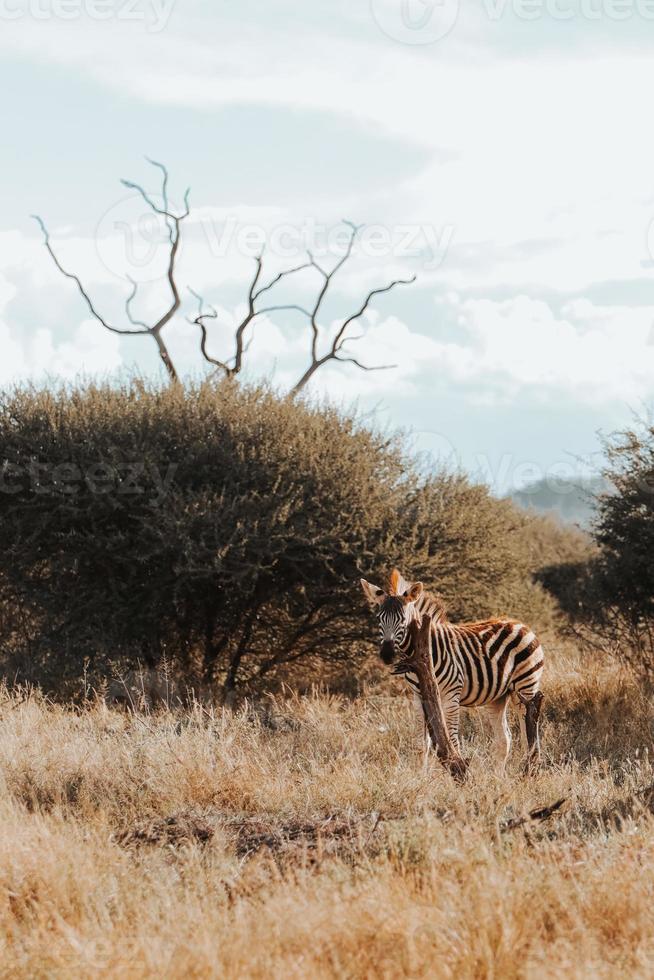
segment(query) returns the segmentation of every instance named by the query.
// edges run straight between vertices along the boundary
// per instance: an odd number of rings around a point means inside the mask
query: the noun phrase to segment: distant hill
[[[593,517],[595,508],[593,499],[596,494],[607,491],[607,484],[601,477],[591,478],[580,478],[571,481],[548,478],[536,481],[510,494],[510,498],[521,507],[543,513],[557,514],[565,522],[577,524],[585,528],[589,527]]]

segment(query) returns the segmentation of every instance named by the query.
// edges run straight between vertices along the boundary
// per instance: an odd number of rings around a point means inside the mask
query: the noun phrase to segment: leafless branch
[[[326,352],[320,356],[318,352],[321,330],[318,318],[323,303],[335,276],[350,258],[361,226],[345,221],[351,231],[344,254],[330,272],[326,272],[315,260],[310,252],[308,265],[316,269],[323,280],[322,286],[312,309],[308,310],[299,306],[287,307],[302,312],[308,317],[311,330],[310,364],[301,377],[291,390],[290,395],[294,396],[304,389],[317,370],[330,361],[339,361],[343,363],[351,363],[365,371],[388,370],[395,365],[386,365],[370,366],[362,364],[357,358],[351,356],[343,357],[338,355],[346,343],[362,339],[364,334],[347,335],[348,327],[363,317],[375,297],[390,291],[399,285],[407,285],[413,283],[416,277],[394,280],[385,286],[376,288],[370,291],[358,310],[343,320]]]
[[[257,312],[262,314],[280,311],[297,311],[309,317],[312,316],[307,309],[297,304],[284,304],[280,305],[263,308]]]
[[[206,320],[217,319],[216,311],[205,312],[203,303],[197,293],[190,291],[200,302],[199,314],[189,321],[198,326],[201,332],[201,351],[206,361],[224,372],[225,376],[231,378],[239,374],[242,369],[244,356],[252,340],[252,335],[245,341],[247,329],[258,316],[278,312],[290,312],[299,313],[308,320],[311,332],[310,356],[311,360],[309,366],[290,392],[292,397],[300,392],[319,368],[330,361],[353,364],[363,371],[389,370],[396,365],[366,365],[346,351],[345,345],[363,339],[364,333],[348,334],[349,328],[364,316],[375,297],[389,292],[397,286],[413,283],[416,277],[394,280],[385,286],[372,289],[358,309],[343,320],[325,353],[320,354],[319,349],[322,332],[319,318],[321,310],[335,276],[352,256],[355,243],[362,226],[344,221],[350,232],[344,252],[329,272],[316,260],[310,250],[307,261],[278,273],[264,285],[260,284],[263,271],[263,253],[255,259],[256,268],[248,290],[247,312],[234,331],[234,353],[229,361],[222,361],[208,354]],[[309,307],[295,303],[260,306],[258,301],[284,279],[307,269],[314,269],[322,281],[313,305]]]
[[[310,267],[310,263],[306,262],[287,270],[284,270],[279,273],[266,285],[257,290],[253,298],[255,301],[261,297],[265,293],[272,289],[276,284],[286,277],[294,274]],[[259,313],[263,312],[261,309]]]
[[[393,369],[397,367],[397,365],[383,365],[369,366],[362,363],[357,359],[353,357],[343,357],[335,356],[334,359],[342,363],[352,363],[360,369],[367,372]]]
[[[205,320],[217,320],[218,314],[216,310],[211,306],[207,312],[204,311],[204,300],[199,294],[189,287],[189,291],[198,301],[198,315],[194,318],[189,318],[189,322],[198,326],[201,332],[200,350],[205,360],[216,368],[223,371],[228,378],[232,369],[229,364],[210,355],[207,349],[208,335]]]
[[[142,321],[135,318],[132,312],[131,305],[135,298],[138,290],[138,285],[136,281],[127,276],[126,278],[132,283],[132,288],[129,295],[126,299],[125,304],[125,312],[131,324],[144,328],[141,332],[149,332],[149,327]]]
[[[168,170],[162,163],[146,158],[150,164],[162,172],[161,192],[163,207],[159,206],[151,195],[140,185],[132,181],[122,180],[124,186],[137,192],[149,208],[165,220],[170,244],[166,276],[171,294],[170,304],[154,324],[149,325],[134,317],[131,307],[138,290],[137,283],[128,276],[131,288],[125,303],[126,316],[133,329],[120,327],[110,323],[99,313],[79,277],[63,267],[52,246],[49,233],[43,220],[37,215],[33,216],[42,231],[46,248],[58,270],[66,277],[75,283],[91,314],[105,329],[117,334],[127,336],[151,335],[156,343],[160,357],[172,382],[177,382],[179,378],[162,335],[162,331],[178,311],[181,301],[175,278],[176,264],[181,237],[181,224],[190,214],[189,197],[190,189],[186,190],[184,197],[184,210],[179,214],[171,211],[168,196]]]
[[[248,288],[246,312],[234,329],[234,347],[232,356],[224,360],[209,354],[209,322],[219,320],[216,309],[205,305],[199,293],[189,290],[199,303],[197,315],[188,321],[200,328],[200,352],[205,361],[230,379],[241,373],[245,356],[253,340],[253,333],[248,331],[258,316],[277,312],[298,313],[309,321],[311,335],[310,364],[290,392],[292,397],[300,392],[319,368],[330,361],[352,364],[364,371],[388,370],[395,365],[366,365],[346,350],[346,345],[363,339],[365,333],[349,334],[349,327],[364,316],[375,296],[389,292],[398,285],[412,283],[416,278],[395,280],[384,286],[371,290],[359,308],[342,321],[326,352],[320,353],[321,341],[325,333],[320,323],[320,314],[334,278],[351,257],[361,227],[345,221],[349,234],[344,253],[329,271],[318,263],[309,250],[306,261],[280,272],[263,282],[263,251],[255,260],[255,268]],[[129,326],[121,326],[107,320],[96,307],[88,291],[78,276],[64,267],[53,247],[49,232],[42,218],[34,215],[43,235],[46,248],[59,273],[74,282],[92,317],[108,331],[123,336],[151,336],[157,345],[159,355],[172,382],[177,382],[179,378],[163,337],[163,330],[180,309],[181,299],[176,280],[176,266],[181,238],[181,225],[190,214],[189,189],[184,194],[184,205],[178,214],[172,209],[169,197],[169,173],[164,164],[146,157],[147,162],[161,173],[160,199],[136,182],[122,179],[123,186],[139,195],[147,207],[165,222],[169,246],[166,277],[170,292],[170,299],[161,316],[152,324],[135,316],[134,308],[139,288],[137,281],[126,275],[130,288],[124,304],[124,314]],[[294,303],[261,303],[283,280],[305,270],[315,270],[321,281],[312,307]]]
[[[204,312],[204,302],[198,293],[189,288],[190,293],[199,301],[199,312],[195,318],[189,318],[189,322],[197,325],[201,332],[201,351],[206,361],[224,372],[226,378],[233,378],[242,371],[244,356],[252,343],[253,335],[246,338],[247,329],[258,316],[275,311],[296,309],[309,316],[304,308],[293,305],[283,305],[263,307],[259,308],[257,301],[284,279],[309,267],[311,263],[306,263],[281,271],[264,285],[260,285],[263,269],[263,253],[255,259],[255,270],[248,290],[247,303],[247,310],[244,317],[237,325],[234,332],[234,353],[230,361],[222,361],[208,354],[207,349],[208,338],[205,320],[219,318],[217,313],[212,306],[209,313]]]
[[[132,330],[115,327],[107,322],[95,308],[91,299],[78,277],[64,269],[56,255],[51,245],[49,233],[41,217],[37,215],[32,215],[33,219],[38,223],[44,236],[45,247],[51,256],[55,265],[62,274],[75,282],[91,313],[106,329],[114,333],[125,335],[142,335],[148,332],[147,328],[139,330]]]

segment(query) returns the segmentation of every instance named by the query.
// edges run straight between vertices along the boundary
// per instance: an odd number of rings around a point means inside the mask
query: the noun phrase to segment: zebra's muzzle
[[[392,641],[384,641],[381,646],[380,653],[380,657],[384,663],[388,665],[392,664],[395,658],[395,648]]]

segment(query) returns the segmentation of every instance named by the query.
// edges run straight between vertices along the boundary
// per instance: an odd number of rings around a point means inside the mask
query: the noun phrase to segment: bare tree
[[[365,371],[389,370],[396,365],[365,365],[345,349],[346,344],[363,339],[364,334],[350,335],[347,330],[365,315],[374,296],[389,292],[398,285],[412,284],[416,277],[394,280],[384,286],[371,290],[357,310],[342,320],[326,350],[320,351],[321,341],[328,331],[319,323],[319,315],[334,278],[350,258],[361,227],[345,221],[350,233],[345,252],[329,272],[316,262],[310,250],[306,262],[294,268],[282,271],[265,286],[259,287],[263,264],[263,254],[256,259],[256,273],[249,289],[247,313],[235,330],[235,353],[229,362],[223,362],[209,355],[207,351],[207,332],[205,319],[217,319],[218,315],[213,306],[205,313],[203,299],[196,293],[192,293],[199,302],[199,313],[192,322],[198,325],[202,333],[201,351],[206,360],[217,368],[223,370],[226,376],[233,377],[241,371],[245,354],[251,341],[244,342],[245,332],[256,316],[266,313],[285,311],[299,312],[308,319],[311,330],[310,363],[289,393],[293,396],[302,391],[318,369],[331,361],[350,363]],[[257,300],[284,278],[305,269],[315,269],[321,278],[322,282],[313,306],[309,308],[296,304],[286,304],[257,308]]]
[[[176,265],[181,237],[181,224],[189,215],[189,188],[184,194],[184,209],[179,215],[171,210],[168,195],[168,171],[163,164],[148,159],[149,163],[161,171],[162,179],[161,193],[162,205],[158,205],[142,186],[131,181],[120,180],[124,186],[138,193],[153,213],[163,218],[167,229],[169,244],[169,250],[166,275],[171,294],[170,303],[160,317],[152,324],[147,324],[133,315],[132,308],[139,286],[129,275],[125,277],[131,284],[130,292],[125,301],[125,314],[132,327],[118,327],[108,322],[98,311],[79,277],[64,268],[52,246],[48,229],[40,216],[33,215],[43,233],[46,247],[55,265],[64,276],[75,282],[81,295],[84,299],[92,316],[106,329],[113,333],[128,336],[151,336],[157,345],[159,355],[172,382],[177,382],[179,377],[162,334],[164,328],[176,314],[181,304],[179,290],[175,279]]]
[[[297,395],[321,367],[332,361],[352,364],[364,371],[388,370],[395,365],[366,365],[351,354],[346,345],[363,339],[365,333],[351,334],[349,328],[365,315],[374,297],[389,292],[398,285],[414,283],[415,277],[394,280],[384,286],[371,290],[357,310],[343,319],[329,341],[327,328],[320,323],[320,315],[334,278],[351,257],[361,227],[344,221],[350,232],[345,252],[329,272],[323,268],[309,251],[305,262],[280,272],[263,283],[263,253],[256,258],[254,275],[248,289],[246,314],[234,328],[234,354],[226,361],[209,354],[207,322],[218,320],[218,313],[213,306],[206,306],[201,296],[193,290],[189,290],[198,302],[198,313],[188,321],[200,328],[200,351],[205,361],[228,378],[235,378],[243,369],[244,359],[252,340],[252,332],[247,332],[259,315],[282,311],[299,313],[308,319],[310,330],[310,362],[300,378],[291,388],[290,396]],[[34,215],[42,231],[46,247],[57,269],[75,283],[91,314],[104,328],[116,334],[127,336],[151,336],[157,345],[160,357],[172,382],[179,382],[179,377],[163,337],[163,331],[181,307],[180,291],[176,281],[176,266],[181,238],[181,225],[189,215],[189,188],[184,195],[184,209],[178,214],[171,210],[168,194],[169,173],[163,164],[147,159],[161,174],[161,205],[139,184],[125,180],[120,181],[126,187],[137,192],[152,212],[162,218],[166,225],[169,248],[166,275],[171,294],[168,306],[154,323],[148,324],[133,315],[133,305],[139,286],[131,277],[126,275],[131,287],[125,302],[125,314],[130,327],[112,325],[99,311],[78,276],[64,268],[53,247],[48,230],[41,217]],[[308,308],[294,303],[265,306],[262,301],[281,281],[303,270],[315,270],[321,281],[315,302]]]

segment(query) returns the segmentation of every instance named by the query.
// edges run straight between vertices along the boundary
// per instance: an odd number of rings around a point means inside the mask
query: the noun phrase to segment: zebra
[[[421,582],[408,583],[396,568],[392,573],[387,592],[361,578],[363,592],[379,618],[380,658],[389,666],[397,656],[405,657],[411,654],[413,642],[408,625],[428,613],[432,618],[431,654],[447,726],[454,747],[459,749],[459,723],[460,707],[482,707],[492,726],[497,769],[499,773],[504,773],[511,747],[511,733],[507,718],[507,708],[510,700],[518,710],[523,741],[527,749],[527,770],[531,771],[540,761],[539,714],[543,696],[539,689],[544,659],[541,643],[528,626],[510,619],[492,619],[471,623],[453,624],[448,621],[442,599],[426,590]],[[406,673],[405,677],[413,692],[417,709],[423,714],[416,674]],[[431,748],[425,727],[426,753]]]

